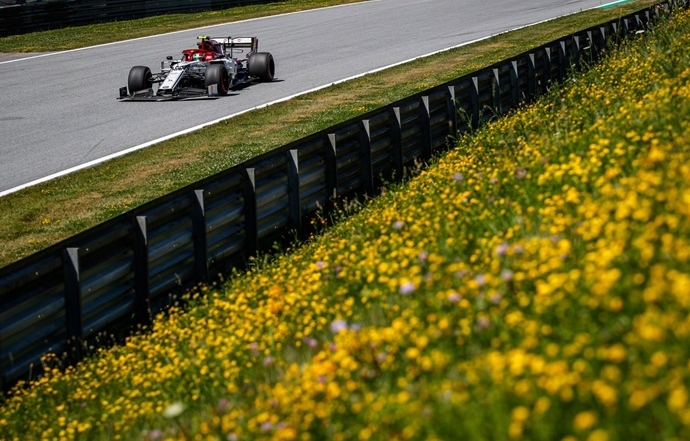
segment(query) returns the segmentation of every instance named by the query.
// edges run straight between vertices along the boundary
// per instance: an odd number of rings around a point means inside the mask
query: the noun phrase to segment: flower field
[[[188,307],[158,318],[151,330],[66,371],[55,369],[28,389],[18,390],[0,405],[0,440],[532,440],[593,441],[690,439],[690,86],[690,12],[681,12],[652,32],[611,54],[603,63],[537,102],[458,141],[458,145],[404,185],[396,186],[307,243],[218,286],[203,288],[190,298]]]

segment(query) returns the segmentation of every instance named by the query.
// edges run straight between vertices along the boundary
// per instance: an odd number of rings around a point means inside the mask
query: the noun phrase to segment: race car
[[[161,62],[161,71],[154,74],[148,66],[133,66],[129,72],[127,87],[120,87],[118,99],[124,101],[161,101],[191,99],[206,99],[226,95],[231,90],[253,81],[272,82],[275,74],[275,63],[272,55],[267,52],[258,52],[258,37],[234,37],[212,38],[208,36],[199,36],[196,48],[183,50],[180,58],[175,61],[171,55]],[[237,54],[245,54],[244,58],[238,58]],[[155,92],[153,84],[158,84]]]

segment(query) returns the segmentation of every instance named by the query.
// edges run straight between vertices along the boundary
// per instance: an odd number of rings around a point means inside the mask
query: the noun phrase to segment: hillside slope
[[[203,288],[204,296],[194,295],[187,312],[176,311],[156,321],[153,330],[64,373],[57,370],[0,406],[0,439],[37,439],[490,439],[581,440],[682,439],[690,438],[690,345],[690,182],[690,52],[690,14],[685,11],[538,102],[459,141],[458,146],[417,177],[383,195],[305,245],[217,287]]]

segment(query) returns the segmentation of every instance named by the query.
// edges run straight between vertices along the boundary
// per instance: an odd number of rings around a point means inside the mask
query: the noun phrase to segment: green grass
[[[675,440],[690,439],[690,181],[690,51],[690,13],[686,11],[607,58],[602,64],[551,91],[539,101],[460,139],[456,146],[407,183],[394,186],[309,242],[226,282],[192,294],[186,312],[176,309],[156,320],[150,332],[133,337],[125,345],[107,350],[66,373],[57,369],[0,405],[0,435],[6,439],[281,440],[479,440],[592,441]],[[58,364],[48,356],[46,366]]]
[[[0,265],[8,264],[134,207],[259,154],[382,105],[436,85],[552,40],[654,3],[650,0],[642,0],[611,9],[588,11],[506,34],[346,83],[246,114],[218,124],[214,129],[192,133],[79,172],[11,194],[0,199]],[[69,47],[76,42],[95,44],[161,32],[156,18],[91,27],[38,33],[0,39],[0,51],[43,51]],[[220,21],[227,21],[236,13],[243,18],[268,11],[285,11],[300,7],[343,3],[335,1],[287,1],[269,6],[241,8],[242,16],[234,9],[223,12],[192,15],[205,23],[217,14],[226,14]],[[186,15],[173,18],[177,24],[167,23],[165,29],[170,30],[196,26],[196,22]],[[83,29],[85,38],[75,38]],[[86,40],[100,34],[102,39]]]

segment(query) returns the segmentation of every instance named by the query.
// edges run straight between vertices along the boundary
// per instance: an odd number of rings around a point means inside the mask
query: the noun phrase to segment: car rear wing
[[[219,38],[204,36],[199,36],[198,39],[203,40],[213,40],[222,45],[225,53],[231,56],[233,49],[249,49],[248,55],[258,51],[258,37],[225,37]]]

